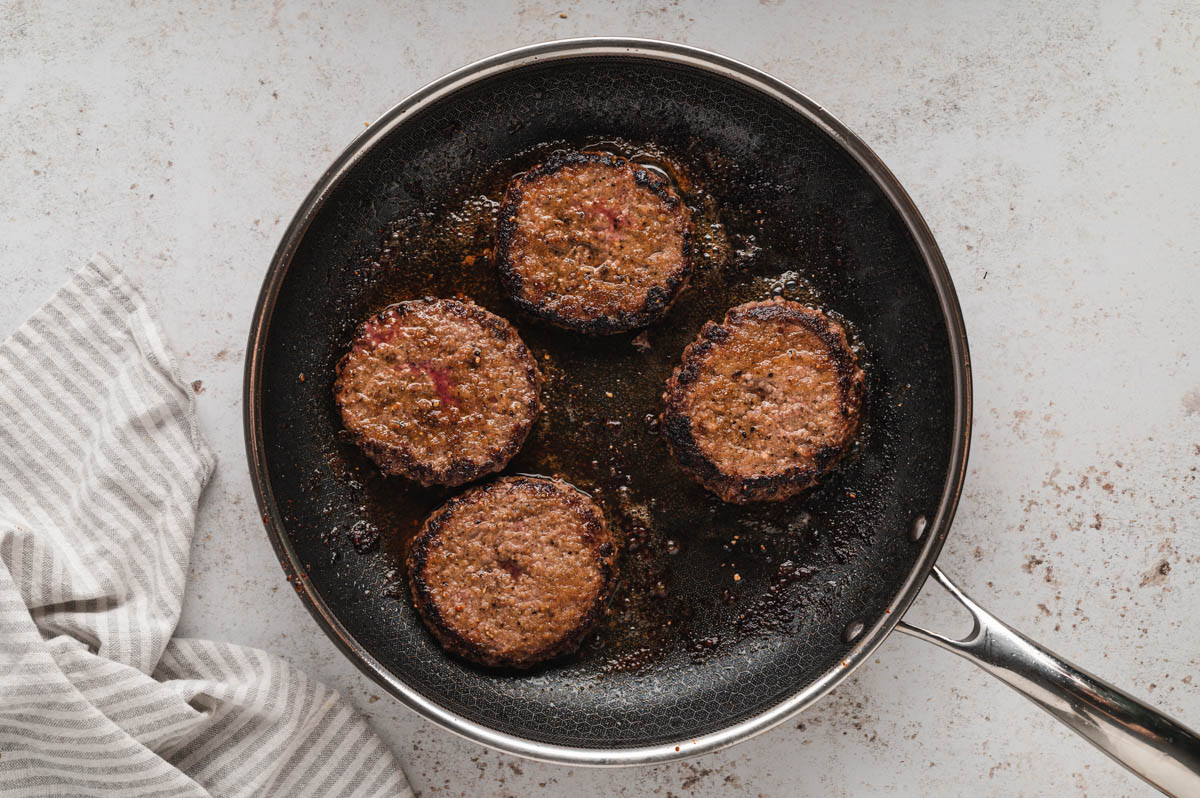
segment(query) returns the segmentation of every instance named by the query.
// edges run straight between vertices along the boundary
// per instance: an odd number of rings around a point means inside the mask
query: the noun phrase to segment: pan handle
[[[1112,758],[1169,796],[1200,796],[1200,738],[1196,733],[1106,682],[1090,674],[1043,647],[987,612],[961,591],[944,573],[934,566],[932,576],[972,614],[973,627],[967,637],[959,641],[900,621],[898,629],[958,654],[1009,685],[1074,730]]]

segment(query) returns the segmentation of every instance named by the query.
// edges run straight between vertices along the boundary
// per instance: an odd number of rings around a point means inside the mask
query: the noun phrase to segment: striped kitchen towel
[[[215,463],[197,429],[190,391],[184,388],[170,353],[139,295],[113,265],[98,257],[77,275],[0,347],[0,796],[412,796],[399,765],[366,724],[336,693],[261,650],[214,642],[171,638],[181,609],[197,503]]]

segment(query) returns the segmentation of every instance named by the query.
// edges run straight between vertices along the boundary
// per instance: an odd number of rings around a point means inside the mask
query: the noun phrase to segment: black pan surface
[[[910,540],[912,518],[936,514],[951,474],[955,429],[955,358],[930,269],[900,214],[873,178],[830,136],[788,105],[720,75],[640,56],[610,56],[528,64],[484,78],[434,103],[378,141],[327,194],[290,257],[252,339],[258,346],[248,388],[252,448],[265,513],[287,567],[304,570],[306,590],[336,619],[334,632],[351,651],[367,651],[386,673],[433,704],[484,727],[536,742],[599,749],[642,747],[701,737],[762,713],[837,669],[851,649],[844,632],[857,621],[873,628],[913,573],[927,541]],[[506,471],[560,476],[593,493],[624,540],[623,577],[608,621],[580,653],[524,673],[477,668],[443,653],[412,611],[403,582],[402,542],[449,493],[384,478],[343,436],[331,392],[333,369],[361,319],[393,302],[419,297],[463,295],[515,322],[548,377],[543,414],[524,449]],[[821,488],[789,502],[745,507],[727,506],[682,476],[648,417],[658,412],[663,382],[701,326],[737,303],[776,295],[800,299],[840,316],[852,331],[869,377],[868,423],[855,454]],[[496,202],[507,180],[558,147],[614,149],[661,169],[675,181],[698,218],[699,272],[666,319],[643,335],[585,338],[525,321],[501,298],[490,258]]]

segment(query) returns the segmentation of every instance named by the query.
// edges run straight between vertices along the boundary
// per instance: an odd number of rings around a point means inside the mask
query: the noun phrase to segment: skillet
[[[1151,784],[1173,794],[1200,794],[1200,737],[1033,642],[978,607],[935,566],[963,485],[971,421],[970,364],[963,321],[949,273],[932,235],[905,191],[868,147],[816,103],[770,76],[721,56],[675,44],[635,39],[579,39],[525,47],[480,61],[432,83],[394,107],[354,141],[321,178],[285,232],[263,284],[249,339],[244,399],[247,452],[264,523],[287,576],[316,620],[348,657],[392,695],[432,721],[482,744],[539,760],[592,765],[641,764],[689,757],[737,743],[804,710],[848,676],[896,628],[964,656],[1013,686]],[[442,653],[408,604],[400,569],[404,539],[447,494],[383,479],[344,437],[331,394],[333,368],[360,320],[390,303],[427,295],[464,295],[514,321],[548,375],[545,413],[509,471],[561,475],[597,496],[624,541],[623,580],[606,623],[579,654],[523,673],[481,669]],[[706,319],[719,319],[727,306],[774,295],[816,304],[848,323],[868,375],[867,424],[856,451],[830,480],[803,498],[766,507],[726,507],[675,472],[651,419],[666,375]],[[499,295],[489,257],[496,200],[507,178],[566,146],[616,150],[673,179],[698,217],[698,274],[664,321],[643,334],[587,339],[522,321]],[[968,609],[975,628],[960,641],[900,621],[930,574]]]

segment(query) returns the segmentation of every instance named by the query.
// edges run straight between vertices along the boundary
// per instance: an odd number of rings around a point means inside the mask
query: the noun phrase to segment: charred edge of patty
[[[526,669],[555,657],[574,651],[603,618],[617,582],[616,549],[602,515],[584,492],[566,482],[544,478],[506,477],[472,489],[451,499],[431,514],[418,534],[411,540],[406,558],[407,578],[413,605],[432,634],[447,651],[486,666]],[[438,610],[424,572],[429,551],[438,543],[442,529],[458,507],[468,502],[477,491],[491,491],[504,486],[513,486],[533,493],[567,495],[572,506],[583,519],[585,540],[591,545],[595,562],[601,573],[601,588],[581,621],[563,637],[546,647],[511,658],[498,656],[486,650],[449,624]]]
[[[624,311],[591,319],[582,319],[556,312],[523,296],[523,280],[513,266],[509,253],[517,231],[516,215],[524,194],[525,186],[543,177],[552,175],[569,165],[598,163],[618,170],[632,164],[627,159],[604,152],[570,152],[556,154],[514,180],[507,189],[500,208],[495,256],[501,283],[509,300],[524,313],[557,327],[591,335],[612,335],[639,329],[650,325],[662,317],[687,284],[693,269],[693,224],[688,212],[682,234],[680,264],[667,278],[665,285],[651,287],[641,308],[636,311]],[[673,192],[667,183],[647,170],[633,165],[634,182],[650,191],[672,208],[679,206],[687,210],[679,196]]]
[[[729,327],[745,320],[798,322],[819,337],[831,357],[837,374],[843,417],[853,418],[851,440],[861,424],[861,413],[864,396],[864,376],[843,332],[825,314],[782,302],[765,301],[743,305],[730,310],[720,326],[710,321],[705,324],[698,339],[685,349],[681,364],[668,380],[660,422],[664,436],[679,466],[724,500],[736,503],[767,500],[777,497],[788,498],[814,486],[818,480],[836,465],[849,447],[824,446],[813,453],[814,467],[796,466],[774,475],[744,476],[724,471],[704,455],[692,434],[691,419],[681,410],[687,388],[699,378],[704,357],[733,334]]]
[[[381,324],[390,316],[400,318],[424,305],[439,303],[451,313],[472,318],[496,339],[506,345],[515,344],[515,354],[525,361],[525,374],[534,386],[534,397],[526,406],[527,416],[525,422],[517,425],[508,441],[493,453],[490,459],[482,463],[456,459],[445,468],[436,469],[415,458],[407,448],[379,443],[370,437],[345,427],[355,444],[386,474],[408,478],[428,488],[433,485],[458,486],[503,469],[521,448],[532,429],[541,408],[541,390],[544,380],[535,359],[513,326],[503,319],[473,304],[453,299],[426,298],[391,305],[358,326],[354,339],[355,343],[363,337],[371,326]],[[342,393],[345,368],[350,355],[349,351],[337,362],[334,386],[334,398],[340,414],[344,412]]]

